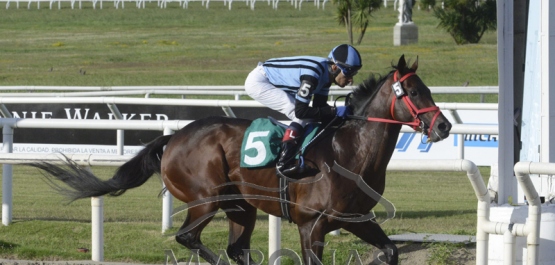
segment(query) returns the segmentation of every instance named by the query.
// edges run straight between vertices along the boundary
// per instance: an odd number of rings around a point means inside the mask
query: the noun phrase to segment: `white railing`
[[[117,86],[109,87],[105,86],[101,87],[59,86],[0,86],[0,90],[2,97],[33,97],[38,95],[29,92],[37,92],[42,91],[40,97],[83,97],[116,96],[143,95],[148,98],[151,95],[179,95],[183,96],[190,95],[206,95],[233,96],[237,100],[243,96],[247,96],[243,86]],[[456,87],[439,86],[435,87],[430,87],[432,94],[477,94],[481,95],[481,103],[485,94],[498,94],[499,87],[495,86],[482,86]],[[345,95],[351,91],[355,87],[353,86],[342,88],[333,85],[330,89],[330,95],[333,97]],[[51,91],[65,91],[63,92],[49,92]]]
[[[192,99],[150,98],[137,98],[115,97],[54,97],[50,98],[40,97],[35,94],[35,97],[3,97],[0,93],[0,104],[88,104],[135,104],[158,105],[185,106],[200,106],[223,107],[265,107],[261,103],[251,100],[225,100],[203,99]],[[443,103],[439,102],[435,104],[443,110],[497,110],[498,103]],[[344,102],[337,102],[339,106]],[[333,101],[327,102],[333,105]]]
[[[24,91],[28,92],[41,91],[108,91],[133,90],[214,90],[244,90],[244,86],[238,85],[227,85],[223,86],[0,86],[0,91]],[[433,93],[445,93],[468,94],[497,94],[499,90],[498,86],[431,86],[430,89]],[[356,86],[348,86],[344,88],[340,88],[339,86],[331,86],[330,91],[345,90],[350,91]]]
[[[528,216],[526,224],[493,222],[489,221],[490,215],[490,197],[480,172],[477,167],[472,161],[466,160],[439,160],[431,161],[391,160],[388,166],[387,170],[410,171],[443,171],[466,172],[478,200],[477,213],[478,220],[477,224],[476,247],[476,265],[484,265],[488,264],[488,234],[494,234],[505,235],[506,240],[504,248],[506,253],[504,264],[516,264],[515,251],[515,236],[522,236],[527,237],[528,246],[527,251],[527,265],[534,265],[538,264],[539,256],[539,236],[541,213],[541,208],[540,199],[530,179],[529,174],[533,173],[540,174],[555,174],[555,164],[542,163],[520,162],[515,165],[514,169],[519,183],[530,202]]]
[[[50,9],[53,9],[54,4],[57,2],[58,9],[61,9],[61,2],[69,2],[73,10],[77,1],[79,2],[79,9],[81,9],[83,1],[79,0],[0,0],[0,2],[6,2],[6,9],[9,9],[10,3],[15,2],[17,8],[19,8],[21,2],[27,2],[27,8],[30,9],[33,2],[37,4],[37,9],[40,9],[40,2],[48,3]],[[230,11],[233,0],[157,0],[156,3],[158,8],[166,8],[168,3],[177,2],[179,6],[185,9],[188,8],[189,2],[199,2],[208,9],[209,7],[210,1],[221,2],[228,6]],[[124,8],[126,2],[134,4],[138,8],[146,8],[146,0],[110,0],[116,9]],[[103,2],[107,2],[109,1],[97,0],[86,0],[83,2],[91,2],[94,9],[96,9],[97,2],[99,4],[99,8],[103,9]],[[325,8],[325,5],[328,0],[311,0],[307,2],[314,2],[314,6],[320,9],[320,3],[322,3],[322,8]],[[286,0],[300,10],[303,0]],[[244,0],[243,2],[253,10],[255,6],[256,0]],[[277,9],[279,0],[267,0],[268,5],[271,5],[273,9]],[[151,0],[147,2],[152,2]]]
[[[109,97],[87,97],[55,98],[33,97],[20,98],[10,97],[0,97],[0,114],[4,117],[10,118],[13,116],[5,104],[106,104],[116,117],[121,117],[122,115],[119,111],[116,104],[151,105],[182,106],[202,106],[221,107],[225,114],[231,117],[235,117],[232,107],[264,107],[261,103],[251,100],[214,100],[192,99],[173,99],[141,98]],[[461,130],[466,130],[470,127],[474,128],[474,133],[496,135],[498,129],[496,125],[488,125],[474,126],[464,125],[458,115],[457,110],[497,110],[497,104],[491,103],[436,103],[442,110],[446,110],[450,112],[454,119],[453,123],[458,124],[451,131],[452,134],[458,134],[458,128],[467,128]],[[464,158],[464,137],[458,137],[458,148],[459,158]],[[402,132],[412,132],[405,126],[403,126]],[[84,127],[89,126],[87,122],[82,122]],[[345,103],[340,101],[337,105],[342,105]],[[44,121],[45,125],[48,124],[49,119]],[[330,101],[329,104],[332,105],[335,103]]]

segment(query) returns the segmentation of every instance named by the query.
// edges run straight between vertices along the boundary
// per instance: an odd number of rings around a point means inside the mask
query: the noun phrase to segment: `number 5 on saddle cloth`
[[[279,123],[275,119],[260,118],[253,121],[249,127],[245,132],[241,150],[241,167],[248,168],[257,168],[270,166],[274,166],[281,150],[281,142],[287,125]],[[314,123],[305,126],[305,131],[302,142],[299,146],[304,147],[312,140],[320,128],[319,124]],[[302,153],[297,155],[297,159],[301,159],[302,164]]]

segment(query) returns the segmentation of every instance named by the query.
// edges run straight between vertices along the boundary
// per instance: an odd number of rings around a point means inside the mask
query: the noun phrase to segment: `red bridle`
[[[366,118],[367,121],[371,121],[389,123],[408,125],[412,127],[416,131],[418,127],[422,127],[424,123],[420,120],[419,115],[429,112],[435,112],[430,125],[429,126],[428,138],[429,138],[434,124],[437,118],[441,112],[440,111],[439,107],[435,106],[419,109],[416,106],[405,93],[401,97],[401,98],[410,112],[414,120],[410,122],[405,122],[396,120],[394,113],[395,104],[398,97],[394,94],[393,96],[390,109],[390,113],[393,119],[389,119],[369,117]],[[414,75],[415,76],[415,72],[410,72],[404,75],[399,79],[398,77],[399,71],[394,72],[394,81],[397,82],[398,80],[401,85],[405,80]]]

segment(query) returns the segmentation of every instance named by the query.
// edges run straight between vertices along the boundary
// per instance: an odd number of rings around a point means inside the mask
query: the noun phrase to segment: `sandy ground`
[[[400,264],[406,265],[413,264],[441,264],[472,265],[476,263],[475,261],[476,253],[475,244],[468,245],[464,247],[453,247],[448,248],[449,252],[445,252],[446,248],[434,247],[417,243],[409,243],[407,244],[397,244],[400,254]],[[445,258],[445,263],[438,262],[434,262],[434,258]]]

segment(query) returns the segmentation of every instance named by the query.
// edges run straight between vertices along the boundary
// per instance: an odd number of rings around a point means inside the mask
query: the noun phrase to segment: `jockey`
[[[352,45],[342,44],[332,49],[327,58],[312,56],[296,56],[270,59],[258,65],[247,77],[245,83],[245,90],[250,97],[266,106],[287,116],[292,121],[286,130],[282,142],[282,151],[276,168],[285,175],[290,175],[298,172],[299,167],[293,158],[296,152],[303,133],[304,126],[309,122],[329,121],[335,116],[346,117],[350,110],[343,106],[335,107],[329,106],[327,103],[330,86],[334,83],[340,87],[345,87],[353,82],[353,77],[362,66],[361,58],[359,53]],[[309,105],[312,100],[312,106]]]

